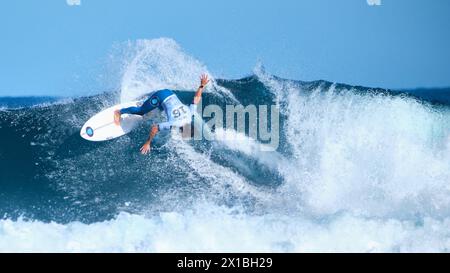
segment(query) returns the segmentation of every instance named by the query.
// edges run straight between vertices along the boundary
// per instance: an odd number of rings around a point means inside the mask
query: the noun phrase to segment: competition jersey
[[[161,105],[167,115],[168,121],[158,124],[159,130],[169,130],[173,127],[181,127],[186,124],[190,124],[192,120],[192,116],[193,116],[196,110],[196,105],[192,103],[189,107],[182,103],[174,93],[170,94],[162,100]]]

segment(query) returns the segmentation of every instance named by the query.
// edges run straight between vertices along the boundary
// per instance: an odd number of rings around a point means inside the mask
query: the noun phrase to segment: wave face
[[[185,141],[167,134],[157,135],[151,155],[141,156],[138,149],[148,134],[149,123],[118,139],[102,143],[87,142],[79,137],[79,129],[88,118],[97,112],[120,101],[145,94],[145,86],[174,88],[185,103],[191,101],[199,72],[208,71],[205,66],[183,51],[172,39],[157,39],[128,43],[123,49],[121,91],[62,101],[51,98],[27,100],[4,99],[0,113],[0,216],[0,251],[154,252],[189,251],[275,251],[279,252],[330,251],[372,252],[447,251],[450,247],[450,121],[449,92],[416,90],[400,92],[329,83],[324,81],[306,82],[280,79],[267,73],[260,67],[255,68],[253,76],[237,80],[213,80],[203,99],[203,105],[216,104],[224,108],[227,103],[278,105],[280,110],[280,146],[275,152],[261,152],[251,147],[257,143],[244,136],[231,142],[219,138],[214,141]],[[238,134],[231,129],[227,134]]]

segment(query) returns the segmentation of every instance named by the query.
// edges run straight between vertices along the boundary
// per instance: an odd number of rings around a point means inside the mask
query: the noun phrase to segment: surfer
[[[172,128],[181,128],[182,131],[187,126],[191,126],[192,117],[196,110],[197,104],[200,102],[202,93],[205,87],[209,82],[208,76],[204,73],[200,78],[200,85],[197,90],[193,99],[192,103],[189,107],[183,104],[172,90],[166,89],[156,91],[150,95],[148,99],[146,99],[140,107],[130,107],[114,111],[114,123],[119,126],[120,124],[120,118],[122,114],[127,114],[144,115],[157,108],[165,111],[168,121],[161,123],[152,125],[149,136],[146,141],[140,149],[142,154],[147,154],[151,148],[151,142],[158,132],[164,130],[169,130]]]

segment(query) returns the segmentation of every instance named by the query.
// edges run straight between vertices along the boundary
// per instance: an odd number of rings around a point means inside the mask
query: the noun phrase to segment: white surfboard
[[[121,115],[121,122],[119,126],[114,123],[114,111],[120,109],[133,106],[137,106],[141,104],[141,101],[135,101],[131,102],[120,104],[115,105],[100,112],[89,119],[83,126],[80,132],[81,137],[87,140],[92,141],[104,141],[116,138],[124,135],[128,133],[138,126],[138,125],[147,118],[145,116],[126,114]]]

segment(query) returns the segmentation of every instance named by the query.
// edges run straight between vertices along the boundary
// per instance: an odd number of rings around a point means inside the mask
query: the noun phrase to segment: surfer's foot
[[[118,126],[120,126],[120,119],[121,115],[120,110],[116,110],[115,112],[114,110],[114,123]]]

